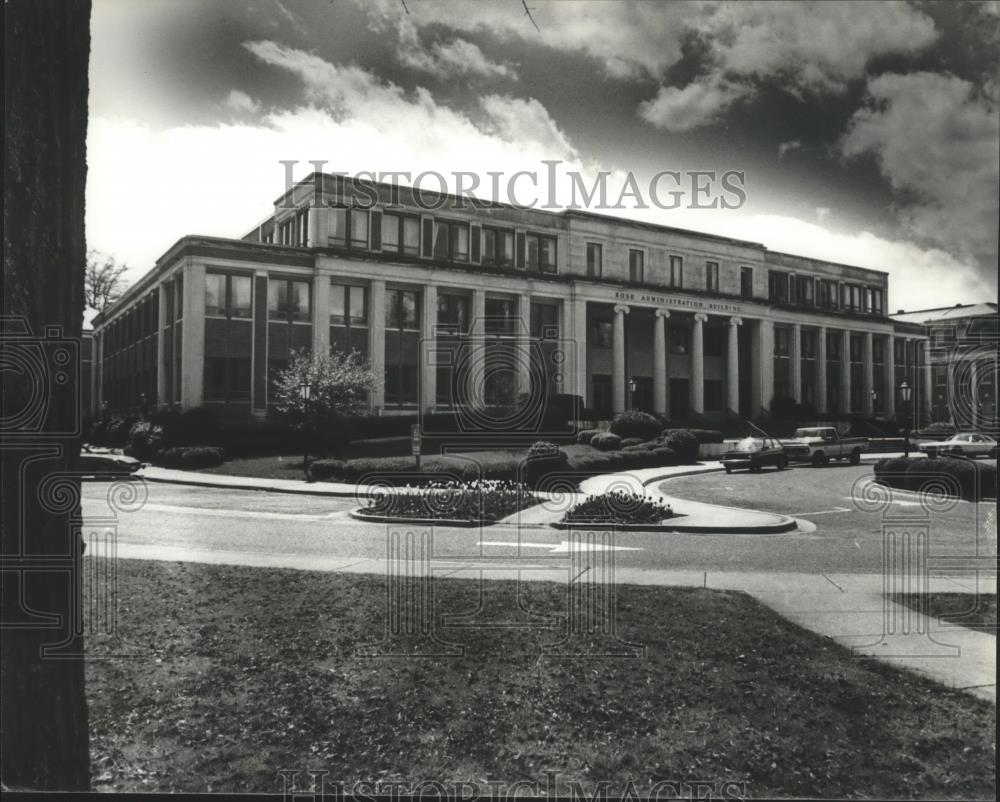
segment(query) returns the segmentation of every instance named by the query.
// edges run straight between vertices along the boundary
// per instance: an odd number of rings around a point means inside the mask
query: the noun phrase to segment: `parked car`
[[[79,471],[86,476],[94,476],[100,478],[127,477],[139,470],[142,465],[140,461],[130,456],[108,452],[85,451],[80,454],[79,463]]]
[[[747,437],[737,443],[735,447],[725,452],[720,459],[727,473],[731,473],[734,468],[747,468],[753,472],[759,472],[763,466],[773,466],[780,470],[784,470],[788,463],[788,458],[781,443],[776,439],[768,437]]]
[[[868,438],[854,437],[842,438],[834,427],[808,427],[796,429],[792,439],[782,440],[787,456],[793,461],[802,461],[809,462],[816,466],[826,465],[832,459],[848,459],[851,464],[858,464],[861,458],[861,454],[869,448]]]
[[[923,452],[935,452],[941,454],[954,454],[972,457],[985,456],[996,458],[998,447],[997,440],[986,434],[965,432],[954,435],[948,439],[940,441],[923,441],[918,444],[918,449]]]

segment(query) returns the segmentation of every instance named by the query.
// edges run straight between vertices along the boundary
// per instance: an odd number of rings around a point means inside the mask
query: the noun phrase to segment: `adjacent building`
[[[272,214],[240,240],[188,235],[175,243],[121,299],[94,320],[97,404],[111,411],[142,407],[211,405],[230,416],[265,416],[274,401],[271,381],[295,349],[357,349],[371,362],[378,380],[369,400],[373,412],[389,414],[506,404],[563,393],[582,396],[587,406],[607,415],[634,406],[681,419],[765,416],[775,398],[791,399],[823,414],[854,413],[894,417],[900,407],[902,382],[914,391],[914,423],[930,420],[933,382],[925,324],[889,317],[886,272],[772,251],[762,244],[573,210],[549,212],[315,174],[277,198]]]

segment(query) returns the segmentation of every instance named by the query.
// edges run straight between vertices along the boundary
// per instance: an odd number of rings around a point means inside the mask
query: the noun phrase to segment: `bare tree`
[[[90,35],[90,0],[9,0],[4,4],[6,85],[5,132],[3,339],[0,343],[0,359],[20,370],[2,370],[4,414],[0,436],[0,545],[2,552],[0,647],[0,770],[4,789],[85,790],[90,788],[87,709],[82,654],[82,531],[80,521],[80,481],[73,471],[79,458],[79,359],[73,357],[81,336],[86,250],[84,219]]]
[[[103,312],[108,305],[120,298],[126,287],[124,275],[128,268],[125,263],[119,264],[113,255],[106,255],[95,249],[90,249],[87,254],[87,259],[84,289],[86,306],[99,312]]]

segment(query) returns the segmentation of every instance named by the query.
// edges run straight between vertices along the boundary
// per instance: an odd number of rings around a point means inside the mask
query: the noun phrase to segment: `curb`
[[[453,520],[447,519],[431,519],[368,515],[359,510],[352,510],[348,512],[350,517],[364,522],[396,524],[433,527],[435,526],[468,528],[497,525],[498,521]]]
[[[624,524],[594,524],[553,522],[548,526],[561,530],[605,530],[612,529],[616,531],[635,532],[670,533],[693,534],[778,534],[790,532],[798,529],[798,522],[792,519],[771,525],[737,527],[733,526],[701,526]]]
[[[150,482],[221,489],[278,493],[349,498],[362,496],[367,497],[372,495],[372,489],[359,487],[349,492],[342,491],[307,487],[299,488],[287,488],[234,483],[223,483],[190,479],[165,478],[149,476],[139,472],[131,475],[137,478]]]

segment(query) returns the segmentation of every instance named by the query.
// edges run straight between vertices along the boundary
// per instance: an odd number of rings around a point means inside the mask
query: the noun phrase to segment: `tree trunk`
[[[86,248],[84,227],[90,0],[7,0],[5,7],[6,36],[5,249],[2,336],[0,346],[3,388],[0,541],[2,545],[2,627],[0,631],[0,724],[2,784],[8,789],[89,790],[89,743],[82,654],[82,545],[79,520],[80,482],[71,474],[79,455],[81,390],[79,358]]]

